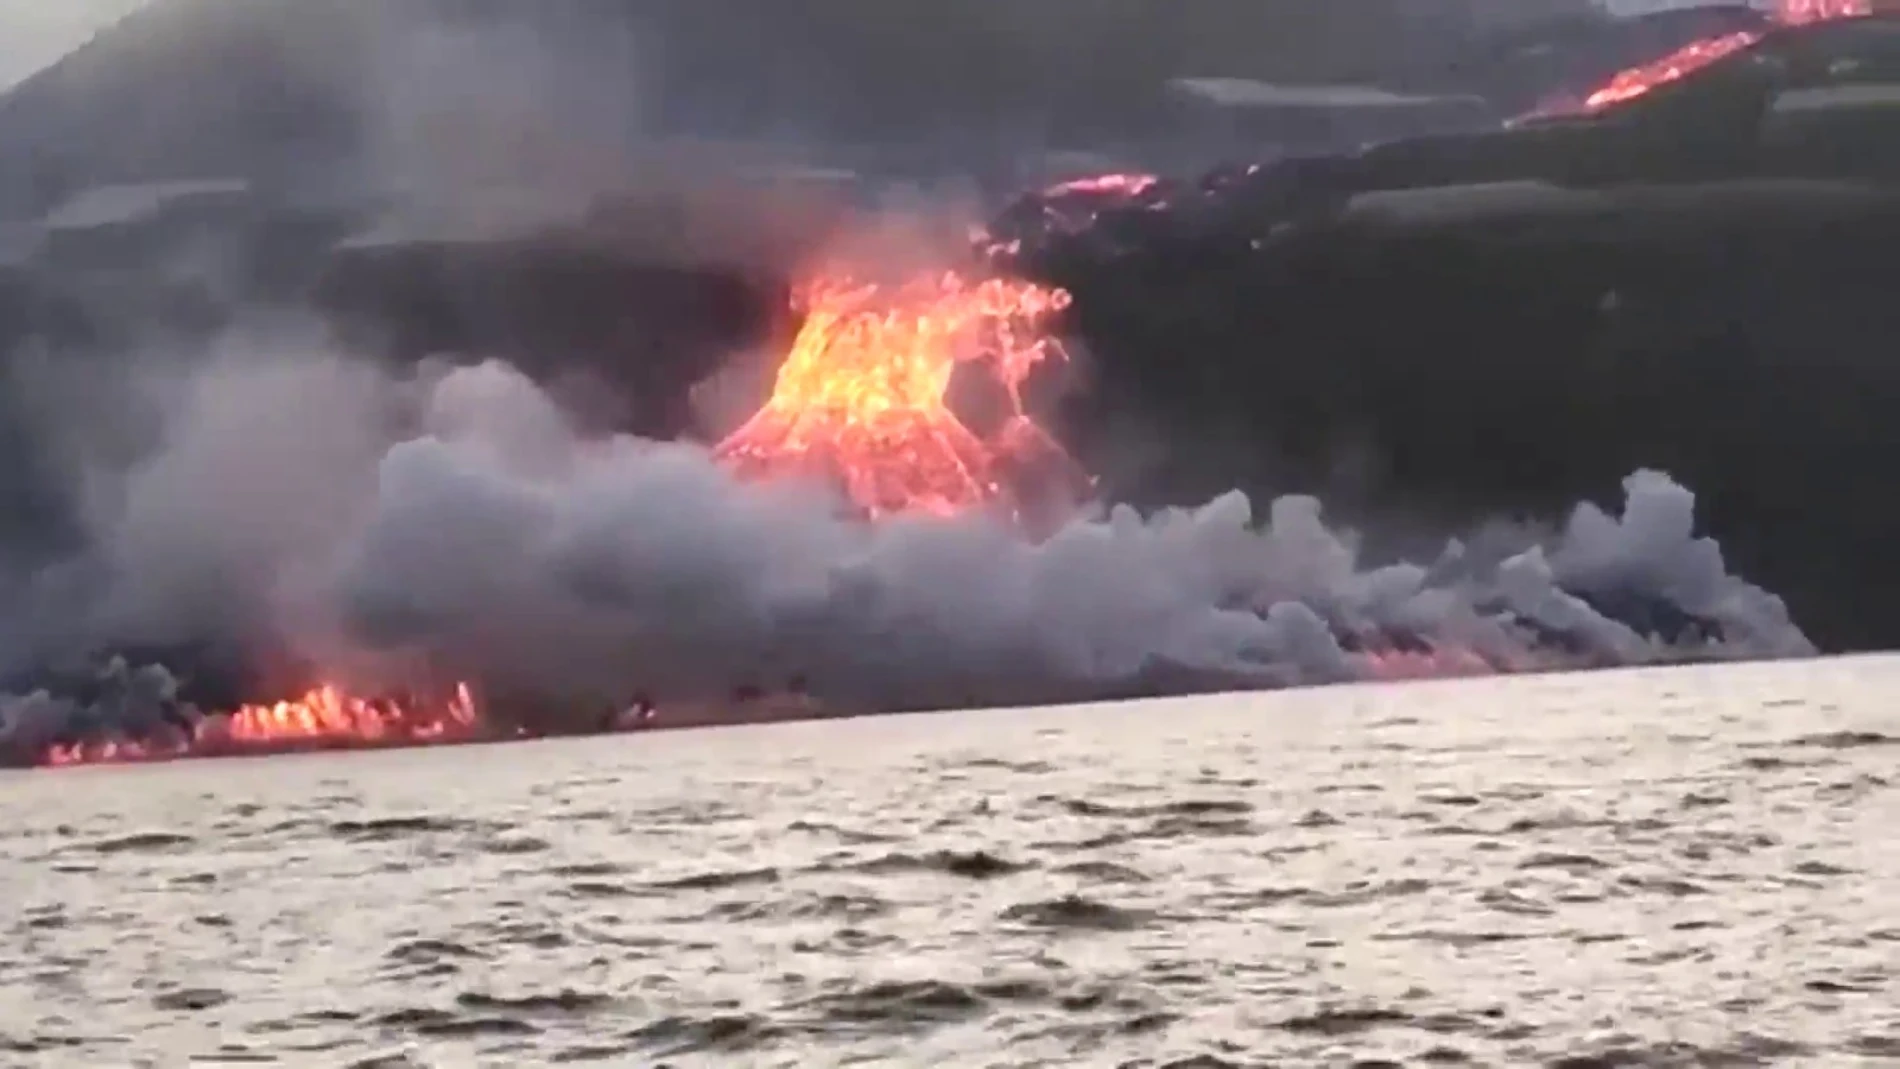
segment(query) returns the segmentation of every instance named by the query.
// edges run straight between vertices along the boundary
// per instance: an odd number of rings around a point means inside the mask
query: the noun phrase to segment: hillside
[[[412,169],[423,162],[459,175],[472,149],[537,175],[548,156],[624,160],[629,146],[655,133],[853,143],[928,142],[953,155],[967,144],[1004,139],[1045,142],[1114,128],[1165,78],[1180,75],[1230,75],[1292,81],[1333,80],[1388,68],[1432,46],[1395,14],[1405,0],[1368,0],[1348,5],[1286,0],[724,0],[540,0],[535,4],[458,0],[157,0],[0,99],[0,215],[34,214],[89,184],[236,175],[318,185],[342,174]]]

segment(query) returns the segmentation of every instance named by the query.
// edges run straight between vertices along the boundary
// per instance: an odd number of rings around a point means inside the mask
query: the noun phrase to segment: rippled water
[[[1555,1067],[1873,1064],[1900,1054],[1900,659],[1858,660],[1351,689],[1070,709],[942,715],[464,749],[8,775],[0,784],[5,817],[0,956],[0,1063],[107,1067],[261,1061],[300,1066],[637,1065],[1545,1065]]]

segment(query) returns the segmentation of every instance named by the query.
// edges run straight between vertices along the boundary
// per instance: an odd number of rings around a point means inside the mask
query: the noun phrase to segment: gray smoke
[[[364,5],[360,17],[370,43],[365,83],[357,88],[363,125],[366,178],[369,184],[438,214],[509,210],[505,197],[534,202],[511,205],[515,211],[580,202],[605,189],[625,189],[639,178],[646,145],[647,66],[634,19],[623,13],[560,4],[486,10],[477,17],[451,17],[450,4],[437,6]]]
[[[292,348],[211,360],[165,392],[153,450],[100,483],[116,488],[91,514],[96,582],[67,625],[95,645],[278,633],[325,667],[356,674],[423,662],[552,701],[585,698],[719,699],[743,683],[768,689],[799,680],[823,701],[851,709],[993,704],[1137,692],[1170,677],[1244,688],[1366,679],[1377,666],[1342,644],[1341,635],[1408,635],[1505,665],[1628,664],[1695,657],[1804,655],[1813,651],[1776,598],[1727,573],[1717,545],[1692,533],[1694,495],[1657,472],[1631,475],[1620,515],[1581,506],[1562,528],[1503,553],[1452,544],[1438,561],[1371,566],[1359,558],[1351,534],[1328,528],[1317,500],[1283,496],[1261,510],[1235,492],[1195,509],[1142,516],[1122,506],[1079,518],[1038,544],[991,516],[857,521],[825,487],[738,483],[699,445],[580,436],[546,393],[508,366],[493,362],[396,379],[351,360]],[[1669,608],[1714,624],[1719,640],[1656,635],[1584,600],[1591,592]],[[83,715],[135,726],[165,694],[164,681],[118,667],[117,713],[90,705]],[[81,713],[45,694],[9,701],[5,717],[15,732]]]

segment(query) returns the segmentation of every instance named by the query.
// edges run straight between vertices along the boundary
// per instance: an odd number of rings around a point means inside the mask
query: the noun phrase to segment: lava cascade
[[[1761,38],[1751,30],[1714,36],[1695,41],[1657,60],[1621,71],[1587,97],[1585,103],[1586,110],[1597,110],[1638,97],[1658,86],[1676,80],[1717,60],[1751,45]],[[1872,14],[1871,0],[1779,0],[1773,18],[1782,25],[1795,25]]]
[[[1027,415],[1022,386],[1035,366],[1064,354],[1048,323],[1070,303],[1067,292],[995,277],[975,281],[948,270],[891,284],[861,282],[842,274],[821,276],[801,294],[806,317],[776,377],[772,394],[756,414],[717,446],[716,455],[744,479],[815,478],[840,486],[850,501],[869,518],[914,511],[946,516],[997,505],[1016,513],[1023,478],[1054,469],[1068,478],[1080,478],[1067,454]],[[986,437],[973,432],[952,410],[947,400],[953,374],[963,363],[983,366],[1001,387],[1007,409],[998,431]]]
[[[338,687],[325,685],[313,689],[293,700],[243,706],[232,712],[206,716],[164,738],[91,740],[50,746],[39,763],[52,767],[153,762],[195,757],[244,756],[331,749],[368,749],[482,741],[489,738],[469,686],[459,684],[450,696],[439,701],[367,699],[351,696]]]

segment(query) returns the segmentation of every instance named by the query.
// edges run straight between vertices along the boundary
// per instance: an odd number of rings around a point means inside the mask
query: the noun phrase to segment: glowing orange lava
[[[1125,196],[1139,196],[1159,186],[1159,178],[1153,175],[1134,173],[1108,173],[1062,182],[1043,190],[1043,196],[1060,196],[1074,194],[1109,194]]]
[[[327,749],[368,749],[480,740],[486,738],[474,698],[466,685],[456,687],[452,696],[438,703],[369,700],[353,697],[332,686],[317,687],[297,699],[266,705],[245,705],[230,713],[209,716],[165,739],[127,740],[104,739],[51,747],[41,757],[42,766],[155,762],[195,757],[240,756]]]
[[[911,511],[948,515],[996,503],[1017,507],[1015,481],[1026,471],[1061,469],[1066,479],[1074,468],[1062,450],[1025,412],[1021,387],[1033,368],[1063,351],[1048,329],[1049,320],[1069,304],[1069,294],[1020,281],[992,278],[974,282],[952,271],[889,285],[860,282],[844,276],[822,276],[801,294],[807,317],[778,373],[772,395],[759,412],[717,447],[717,455],[745,478],[811,477],[836,482],[858,508],[871,517]],[[951,411],[946,399],[956,367],[967,362],[985,367],[1001,387],[1007,409],[998,431],[987,439],[976,434]]]
[[[1840,18],[1869,15],[1873,13],[1873,0],[1780,0],[1777,6],[1776,17],[1782,23],[1794,25]]]
[[[1747,47],[1761,38],[1758,32],[1742,31],[1695,41],[1658,60],[1622,71],[1586,98],[1585,109],[1596,110],[1640,96],[1659,85],[1677,80],[1723,57]],[[1795,25],[1872,14],[1872,0],[1779,0],[1773,19],[1783,25]]]
[[[1742,31],[1692,42],[1656,61],[1622,71],[1586,98],[1586,108],[1596,110],[1643,95],[1657,86],[1676,80],[1718,59],[1747,47],[1759,39],[1759,34],[1751,31]]]

